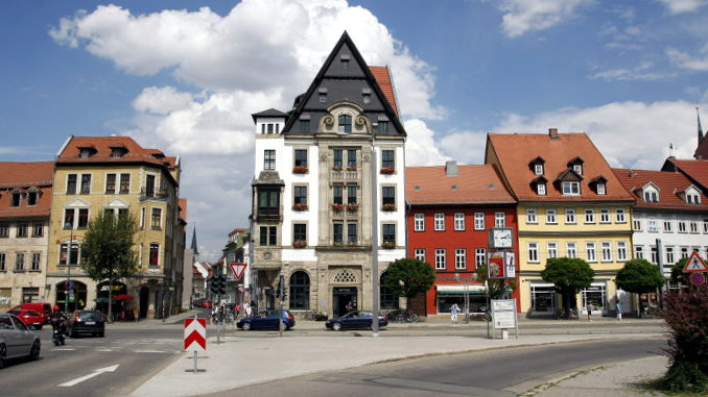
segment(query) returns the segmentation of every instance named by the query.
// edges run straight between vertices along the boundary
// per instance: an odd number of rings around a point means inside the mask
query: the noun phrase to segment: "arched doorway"
[[[111,292],[112,302],[111,313],[113,317],[112,321],[120,318],[124,318],[124,314],[127,309],[128,303],[125,299],[116,300],[115,297],[122,295],[127,295],[127,286],[122,282],[114,280],[110,288]],[[96,308],[108,316],[109,281],[105,281],[98,284],[97,289]]]
[[[76,280],[66,280],[60,282],[55,285],[56,294],[55,299],[56,304],[64,311],[68,313],[84,308],[86,303],[87,293],[87,289],[86,284]]]
[[[291,275],[289,285],[289,308],[292,310],[309,310],[310,304],[310,277],[305,271],[296,271]]]

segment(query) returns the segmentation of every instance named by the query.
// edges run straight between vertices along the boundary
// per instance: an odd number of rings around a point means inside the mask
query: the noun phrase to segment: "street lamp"
[[[68,245],[67,256],[67,281],[65,285],[65,313],[68,313],[69,303],[71,288],[71,254],[73,242],[73,224],[70,222],[66,222],[64,226],[70,228],[70,240]]]

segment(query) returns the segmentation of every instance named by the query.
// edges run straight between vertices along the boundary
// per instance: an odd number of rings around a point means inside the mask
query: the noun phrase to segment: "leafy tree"
[[[561,294],[563,298],[563,308],[567,314],[572,309],[576,308],[576,304],[575,297],[579,290],[589,287],[594,279],[595,272],[583,259],[562,257],[563,258],[550,258],[547,262],[545,269],[541,272],[541,276],[544,281],[554,284],[556,292]]]
[[[431,288],[435,280],[435,272],[430,264],[413,258],[403,258],[390,263],[387,269],[387,275],[384,280],[385,286],[393,293],[401,297],[406,297],[407,301],[411,298],[415,297],[417,294],[425,292]]]
[[[665,283],[665,279],[662,273],[657,266],[650,263],[644,259],[634,259],[625,263],[624,267],[617,272],[616,281],[617,287],[628,292],[638,294],[642,294],[655,292]],[[643,312],[642,302],[640,298],[640,317]]]
[[[138,232],[137,220],[133,217],[126,214],[116,218],[111,214],[100,213],[90,221],[81,246],[82,267],[89,277],[97,283],[107,279],[112,287],[114,280],[124,277],[132,277],[138,272],[137,257],[133,250],[133,236]],[[112,289],[109,287],[108,306],[108,319],[112,318]]]
[[[492,299],[498,299],[503,298],[508,288],[514,291],[518,288],[515,280],[505,279],[488,279],[488,268],[487,264],[480,264],[475,271],[477,279],[483,282],[487,282],[489,298]]]
[[[670,291],[665,295],[662,308],[659,312],[660,316],[664,319],[669,329],[670,338],[668,342],[668,348],[664,349],[670,360],[670,365],[666,374],[659,380],[658,384],[661,388],[675,392],[708,393],[708,387],[708,325],[708,289],[690,286],[682,291]]]

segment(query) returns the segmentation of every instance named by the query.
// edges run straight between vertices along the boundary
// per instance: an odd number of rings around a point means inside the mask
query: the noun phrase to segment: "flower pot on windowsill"
[[[298,174],[305,174],[309,172],[309,171],[307,167],[297,166],[294,167],[293,168],[293,173]]]
[[[296,211],[306,211],[308,210],[308,206],[307,204],[297,203],[295,204],[294,204],[292,208]]]
[[[347,205],[347,210],[353,212],[358,211],[359,207],[359,205],[357,204],[351,203]]]
[[[382,244],[382,248],[387,249],[391,249],[395,248],[395,243],[391,242],[385,242]]]
[[[348,242],[347,247],[357,247],[359,246],[358,243],[349,243]]]
[[[384,204],[382,208],[383,211],[395,211],[396,209],[396,208],[395,204]]]
[[[300,241],[294,241],[293,243],[293,247],[296,248],[304,248],[307,246],[307,242],[306,241],[302,241],[298,240]]]
[[[332,166],[332,171],[338,172],[342,171],[342,167],[340,166],[334,166],[333,168]]]
[[[395,168],[393,167],[383,167],[385,168],[381,168],[380,173],[383,174],[391,174],[395,173]]]
[[[357,171],[357,167],[347,167],[347,169],[345,170],[350,171]]]
[[[331,207],[333,211],[342,211],[344,207],[343,204],[332,204]]]

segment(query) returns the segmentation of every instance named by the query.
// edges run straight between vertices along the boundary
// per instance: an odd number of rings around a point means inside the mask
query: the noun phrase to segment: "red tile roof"
[[[695,186],[686,176],[678,172],[640,170],[622,169],[613,169],[614,173],[627,190],[631,192],[636,200],[636,207],[641,208],[655,208],[704,211],[708,210],[708,197],[704,194],[700,192],[700,188],[696,187],[701,195],[701,204],[689,204],[679,195],[691,186]],[[644,201],[641,188],[651,183],[659,189],[659,203]]]
[[[446,176],[446,166],[414,167],[406,167],[406,200],[409,205],[475,204],[488,204],[492,203],[505,204],[510,204],[515,202],[512,196],[505,188],[494,169],[491,165],[457,165],[458,172],[456,176]]]
[[[632,201],[632,197],[617,179],[608,163],[585,133],[556,133],[553,138],[550,134],[488,134],[485,163],[493,164],[494,156],[498,159],[501,174],[508,182],[513,195],[520,201]],[[582,159],[583,173],[581,183],[581,196],[564,195],[553,183],[570,169],[569,162],[577,158]],[[546,195],[537,195],[532,182],[538,178],[530,163],[540,157],[544,162],[544,176],[547,181]],[[606,178],[606,195],[598,195],[590,184],[600,177]]]
[[[148,163],[173,169],[177,163],[176,157],[166,157],[162,151],[155,149],[144,149],[131,138],[126,136],[92,137],[78,137],[72,136],[68,141],[55,161],[59,164],[68,163],[103,163],[107,162],[122,163]],[[85,148],[93,148],[96,152],[92,156],[85,158],[80,157],[81,150]],[[112,157],[113,148],[123,148],[128,151],[123,157]]]
[[[708,160],[679,160],[674,158],[670,158],[665,161],[672,163],[680,170],[690,178],[694,180],[701,185],[699,188],[708,189]]]
[[[179,210],[179,215],[180,219],[186,222],[187,218],[187,199],[185,198],[179,198],[178,202]]]
[[[392,81],[388,67],[374,66],[370,66],[369,68],[377,81],[386,98],[390,104],[397,116],[399,116],[398,108],[395,94],[395,90]]]
[[[36,217],[49,216],[51,204],[54,167],[54,162],[0,162],[0,217],[5,218]],[[27,206],[27,194],[30,188],[36,188],[39,192],[37,204],[33,206]],[[23,195],[21,205],[17,207],[11,207],[12,194],[15,189],[19,190]]]

